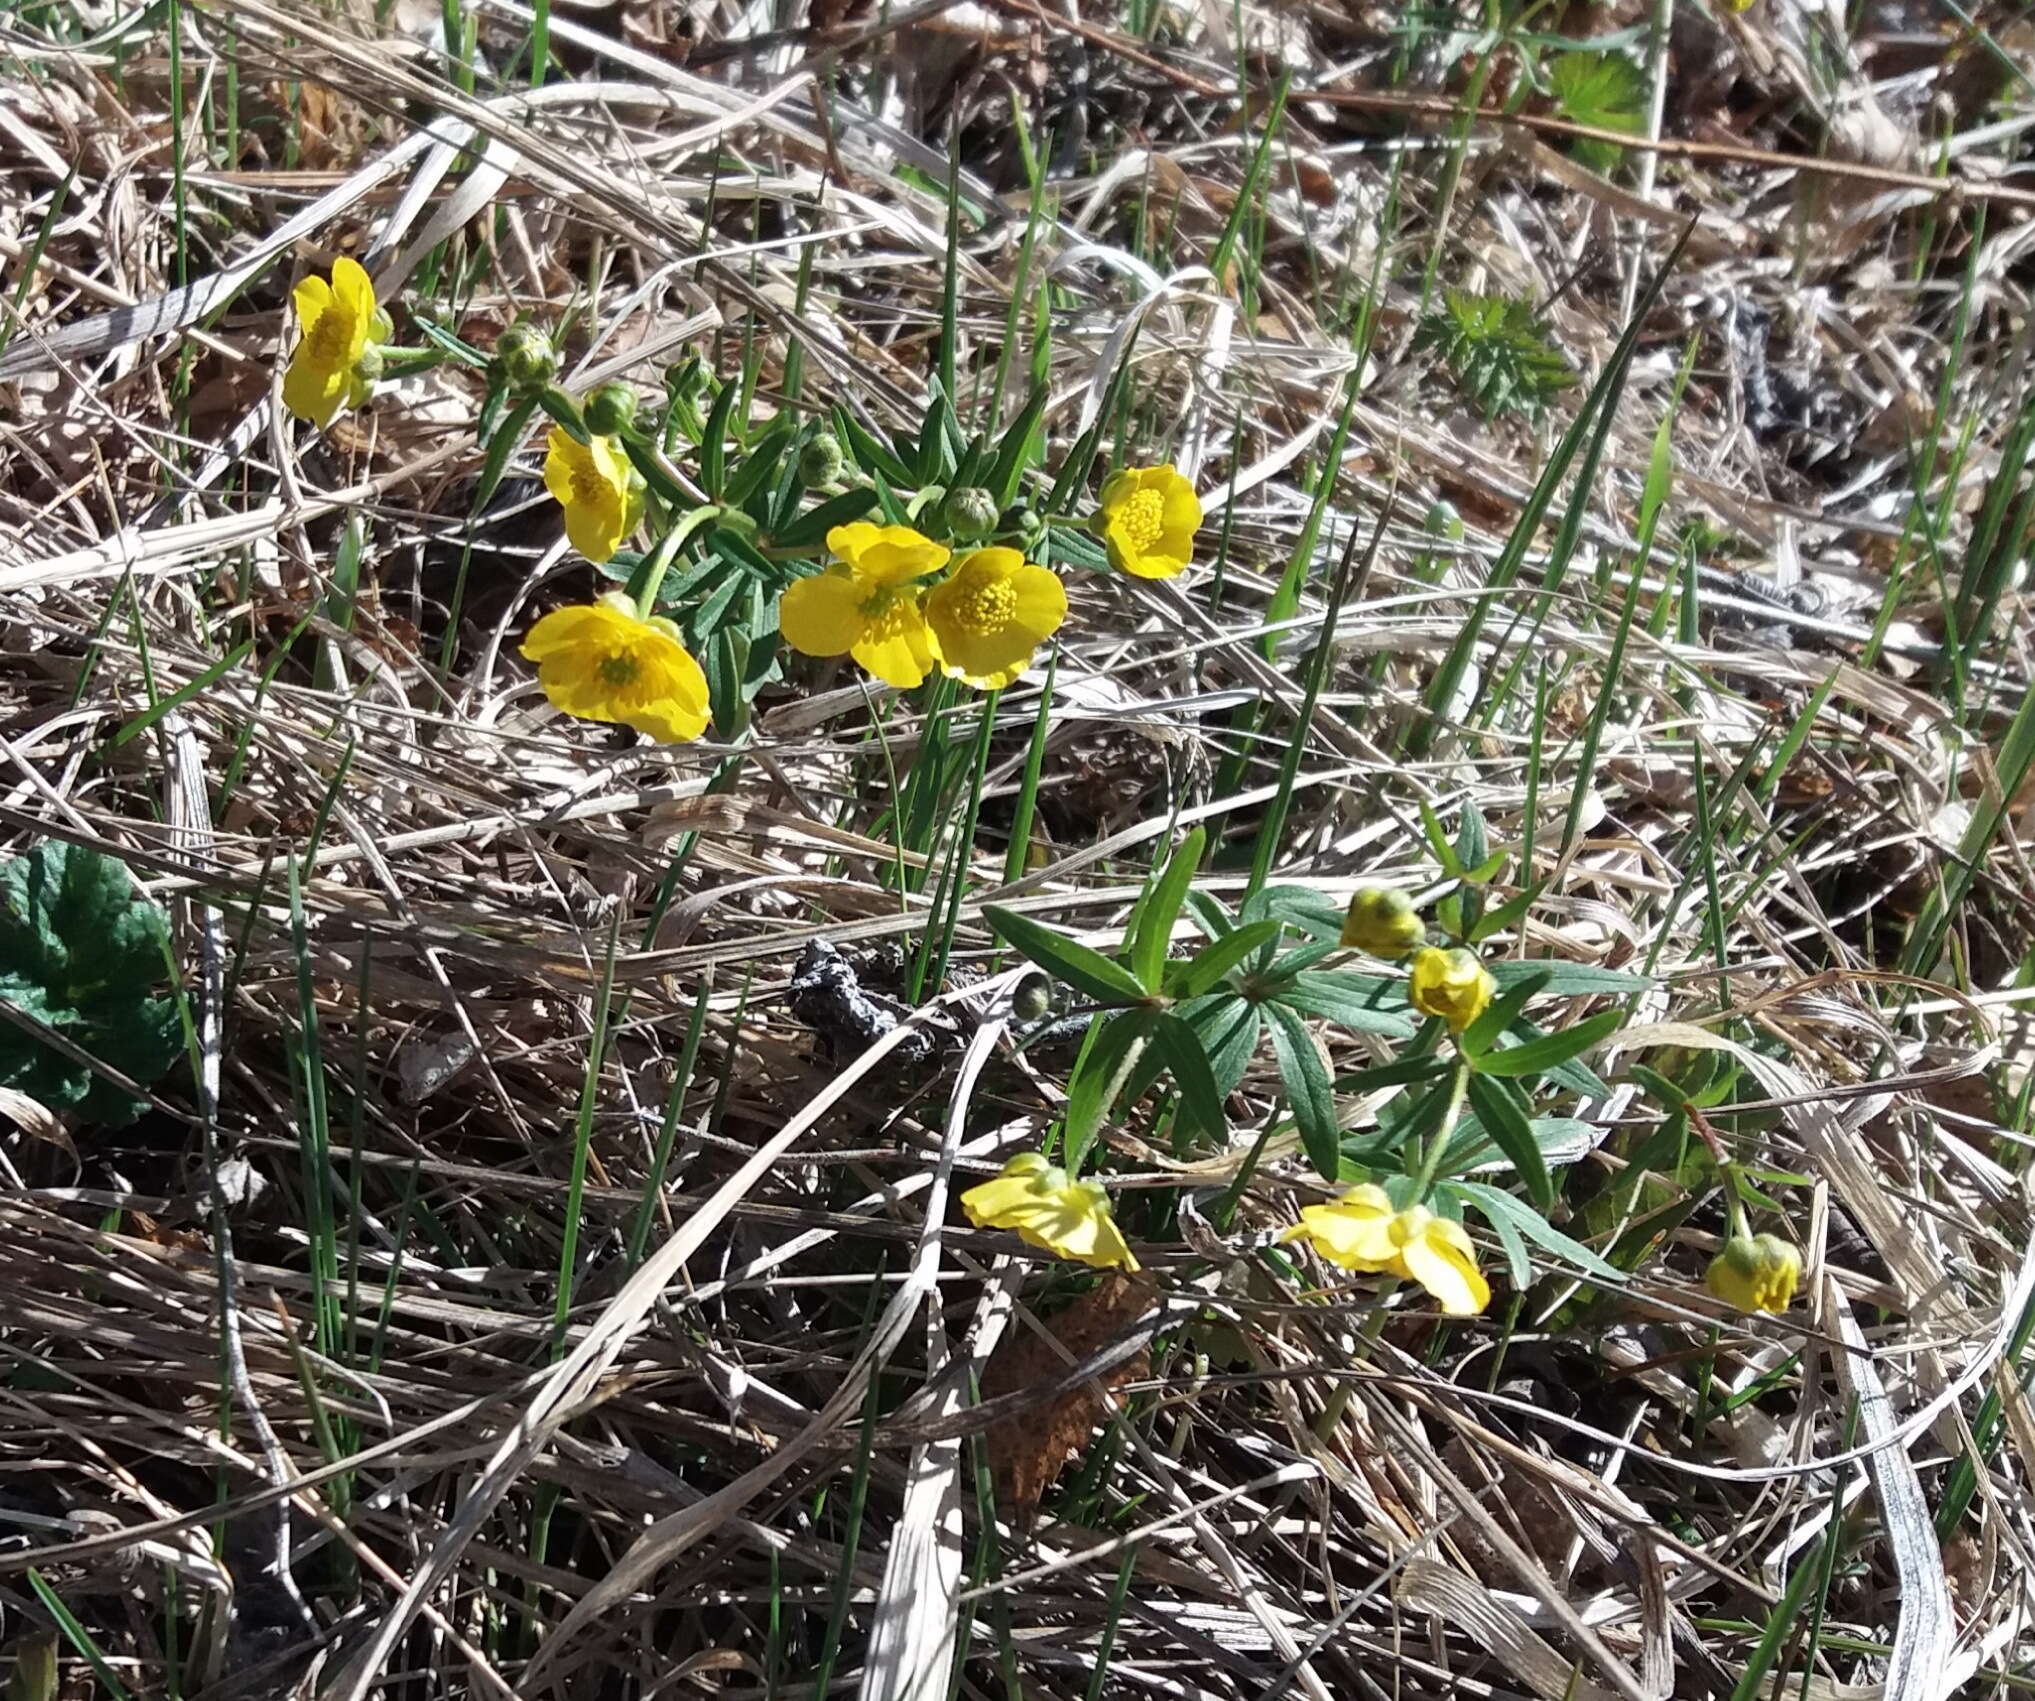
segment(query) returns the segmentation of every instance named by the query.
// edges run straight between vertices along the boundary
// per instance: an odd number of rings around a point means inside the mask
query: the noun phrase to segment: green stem
[[[640,617],[647,620],[653,613],[662,581],[679,551],[694,533],[719,516],[721,508],[710,504],[690,511],[662,538],[654,550],[636,570],[628,583],[628,594],[636,601]]]
[[[1451,1079],[1449,1097],[1442,1119],[1436,1129],[1424,1154],[1421,1167],[1416,1176],[1412,1204],[1424,1203],[1431,1189],[1443,1156],[1454,1134],[1466,1101],[1471,1070],[1468,1057],[1459,1050]]]

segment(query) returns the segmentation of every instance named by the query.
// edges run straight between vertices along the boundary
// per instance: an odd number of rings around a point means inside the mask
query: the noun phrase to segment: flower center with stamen
[[[975,582],[965,589],[950,605],[951,615],[956,624],[978,638],[993,636],[1003,631],[1013,619],[1017,604],[1017,592],[1007,580],[992,579]]]
[[[326,311],[317,321],[310,334],[311,351],[315,359],[328,365],[337,363],[346,353],[350,344],[353,327],[350,316],[336,307]]]
[[[616,652],[604,656],[599,665],[599,676],[604,684],[618,688],[633,684],[642,668],[638,656],[628,652]]]
[[[579,504],[592,505],[608,499],[610,489],[608,483],[594,465],[589,461],[572,466],[570,473],[570,482],[574,500]]]
[[[1158,490],[1140,489],[1127,498],[1116,515],[1115,525],[1126,542],[1137,552],[1145,552],[1160,540],[1164,527],[1164,498]]]

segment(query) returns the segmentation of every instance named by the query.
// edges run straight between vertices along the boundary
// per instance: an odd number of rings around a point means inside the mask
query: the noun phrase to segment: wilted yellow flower
[[[1753,1236],[1735,1235],[1727,1240],[1721,1253],[1709,1263],[1705,1283],[1713,1294],[1742,1311],[1781,1313],[1789,1308],[1801,1275],[1801,1258],[1794,1246],[1772,1234]]]
[[[1046,568],[1026,561],[1018,549],[991,546],[974,552],[962,560],[952,575],[928,594],[924,610],[946,673],[981,689],[999,689],[1014,682],[1030,665],[1034,648],[1062,625],[1068,608],[1064,587],[1058,576]]]
[[[1340,937],[1340,944],[1386,958],[1400,958],[1421,945],[1426,935],[1425,925],[1404,893],[1387,888],[1364,887],[1352,896]]]
[[[922,682],[937,660],[917,581],[943,568],[951,551],[909,527],[858,521],[829,530],[827,548],[840,559],[824,573],[796,581],[785,592],[778,611],[781,634],[794,649],[817,658],[849,654],[870,673],[894,686],[911,689]]]
[[[544,480],[547,489],[563,508],[568,539],[583,556],[595,563],[607,562],[642,520],[645,502],[645,483],[614,436],[595,435],[583,444],[562,426],[554,425],[548,433]]]
[[[1134,1272],[1140,1267],[1113,1219],[1105,1190],[1095,1182],[1071,1181],[1065,1170],[1036,1153],[1023,1153],[1011,1158],[997,1178],[962,1193],[960,1202],[973,1226],[1013,1229],[1025,1242],[1062,1258],[1101,1268],[1117,1267]]]
[[[1474,1247],[1462,1226],[1418,1205],[1396,1212],[1384,1188],[1368,1183],[1351,1188],[1330,1203],[1302,1208],[1300,1223],[1285,1232],[1284,1240],[1306,1242],[1328,1261],[1352,1270],[1387,1273],[1418,1283],[1440,1302],[1444,1312],[1455,1317],[1479,1314],[1490,1304],[1490,1291],[1475,1262]]]
[[[289,362],[283,385],[283,402],[292,414],[326,428],[343,406],[359,407],[372,389],[373,375],[363,370],[369,349],[393,334],[389,317],[377,308],[372,281],[362,267],[349,257],[340,257],[334,263],[331,280],[309,275],[294,286],[293,299],[301,336]]]
[[[1168,464],[1124,469],[1111,476],[1102,487],[1100,512],[1093,523],[1103,536],[1110,561],[1119,570],[1145,579],[1177,576],[1191,560],[1195,535],[1203,520],[1202,508],[1192,484]]]
[[[1453,1033],[1461,1033],[1487,1008],[1496,990],[1494,978],[1473,952],[1465,949],[1424,947],[1413,953],[1410,966],[1409,1001],[1422,1014],[1444,1019]]]
[[[708,690],[702,670],[684,647],[676,624],[664,617],[641,618],[629,597],[616,592],[594,603],[557,610],[539,620],[524,640],[521,654],[538,665],[539,680],[549,700],[565,713],[584,719],[628,725],[663,743],[697,739],[709,723]]]

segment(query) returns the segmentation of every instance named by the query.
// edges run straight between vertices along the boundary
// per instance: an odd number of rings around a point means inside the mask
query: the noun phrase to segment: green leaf
[[[1199,1031],[1173,1014],[1158,1014],[1154,1031],[1154,1046],[1162,1055],[1179,1093],[1181,1118],[1199,1130],[1208,1141],[1220,1144],[1227,1135],[1227,1121],[1222,1102],[1226,1095],[1220,1090]]]
[[[1263,1022],[1258,1006],[1230,993],[1219,993],[1188,1000],[1177,1006],[1176,1014],[1196,1032],[1219,1092],[1223,1099],[1236,1090],[1260,1046]]]
[[[1527,888],[1484,914],[1467,934],[1471,943],[1480,943],[1513,926],[1525,915],[1543,888],[1543,884],[1537,884]]]
[[[1085,1150],[1105,1115],[1104,1094],[1133,1046],[1149,1038],[1157,1012],[1146,1008],[1098,1016],[1090,1045],[1085,1048],[1069,1085],[1064,1124],[1070,1152],[1077,1154]]]
[[[471,512],[478,516],[499,487],[511,455],[520,442],[538,404],[535,396],[521,400],[499,424],[488,442],[487,452],[472,502]]]
[[[1423,800],[1418,805],[1424,835],[1444,874],[1460,878],[1464,872],[1462,864],[1453,846],[1448,840],[1439,816],[1429,804]]]
[[[722,501],[725,486],[726,441],[732,427],[734,409],[741,396],[743,386],[738,382],[729,381],[722,384],[708,417],[701,447],[701,483],[710,499]]]
[[[1588,1051],[1622,1024],[1625,1016],[1619,1011],[1607,1009],[1572,1027],[1545,1034],[1508,1049],[1486,1052],[1476,1059],[1475,1067],[1481,1076],[1517,1077],[1545,1073]]]
[[[146,1088],[162,1077],[182,1051],[182,1026],[173,1001],[152,995],[167,973],[167,922],[159,907],[135,890],[122,862],[97,851],[50,841],[0,867],[0,999]],[[12,1086],[56,1108],[75,1108],[90,1122],[130,1122],[142,1106],[86,1068],[41,1042],[35,1034],[10,1023],[0,1030],[0,1085]]]
[[[1555,395],[1578,382],[1576,372],[1539,329],[1533,307],[1522,299],[1447,291],[1441,304],[1422,317],[1414,346],[1437,353],[1468,401],[1489,419],[1511,413],[1536,416]],[[1446,871],[1462,877],[1467,873],[1455,851],[1438,841],[1438,823],[1429,836]]]
[[[1296,1122],[1304,1151],[1318,1172],[1330,1181],[1338,1178],[1341,1132],[1337,1122],[1335,1098],[1325,1061],[1303,1021],[1291,1010],[1279,1004],[1267,1004],[1263,1011],[1270,1023],[1274,1050],[1289,1106]]]
[[[1403,1038],[1411,1037],[1417,1026],[1407,1007],[1404,981],[1341,971],[1303,971],[1270,994],[1273,1001],[1305,1014],[1324,1017],[1352,1030]]]
[[[1526,1003],[1543,990],[1547,977],[1543,974],[1516,978],[1497,995],[1490,1004],[1464,1031],[1460,1038],[1461,1048],[1473,1058],[1490,1049],[1519,1018]]]
[[[1189,961],[1170,966],[1167,989],[1177,998],[1191,998],[1210,992],[1235,968],[1262,948],[1277,941],[1285,926],[1277,919],[1268,918],[1240,927],[1206,948]]]
[[[1649,989],[1659,983],[1649,977],[1633,975],[1589,965],[1571,964],[1548,959],[1498,961],[1488,965],[1501,990],[1528,976],[1546,974],[1544,993],[1548,996],[1574,996],[1622,993]]]
[[[1646,128],[1647,86],[1641,69],[1620,53],[1580,51],[1565,53],[1554,61],[1550,74],[1551,91],[1558,114],[1567,121],[1589,127],[1637,135]],[[1581,137],[1571,143],[1572,156],[1587,169],[1605,174],[1615,171],[1625,151],[1613,142]]]
[[[1437,1053],[1397,1058],[1335,1079],[1337,1091],[1355,1095],[1365,1094],[1393,1086],[1415,1083],[1432,1079],[1446,1072],[1450,1066],[1449,1059]]]
[[[1133,975],[1119,963],[1025,915],[997,906],[987,906],[984,914],[1000,938],[1050,974],[1101,1004],[1143,1004],[1148,994]]]
[[[1469,1085],[1469,1097],[1479,1122],[1541,1205],[1551,1205],[1555,1196],[1552,1181],[1532,1129],[1523,1097],[1510,1083],[1498,1081],[1473,1073]]]
[[[778,546],[788,549],[820,549],[829,530],[862,518],[878,505],[878,495],[872,487],[860,486],[826,500],[800,515],[775,535],[773,540]]]
[[[1501,1190],[1478,1183],[1458,1180],[1446,1184],[1495,1225],[1501,1217],[1509,1220],[1520,1233],[1599,1280],[1614,1285],[1623,1285],[1623,1274],[1590,1249],[1553,1226],[1545,1217]]]
[[[730,506],[741,506],[769,480],[779,465],[796,429],[787,419],[779,419],[771,424],[748,450],[741,466],[727,479],[722,501]]]
[[[1038,454],[1038,428],[1050,395],[1048,387],[1040,386],[1034,390],[1023,409],[1005,430],[998,447],[995,461],[982,483],[996,498],[1001,509],[1015,502],[1024,473]]]
[[[1211,942],[1220,941],[1233,931],[1237,924],[1237,918],[1220,899],[1205,891],[1195,889],[1188,894],[1185,904],[1186,911],[1199,929]]]
[[[1462,807],[1456,844],[1457,856],[1466,869],[1472,869],[1485,862],[1490,855],[1487,827],[1481,811],[1473,801],[1466,801]]]
[[[1205,849],[1206,833],[1198,826],[1186,835],[1163,869],[1148,886],[1136,913],[1129,948],[1130,970],[1147,993],[1159,992],[1173,930]]]
[[[1534,1117],[1530,1124],[1534,1142],[1549,1165],[1573,1163],[1593,1147],[1600,1132],[1594,1125],[1572,1117]],[[1500,1159],[1502,1155],[1474,1112],[1464,1117],[1442,1158],[1439,1172],[1445,1175],[1461,1175]]]
[[[836,408],[834,415],[836,435],[852,459],[868,472],[878,475],[893,487],[910,487],[917,482],[905,461],[844,409]]]

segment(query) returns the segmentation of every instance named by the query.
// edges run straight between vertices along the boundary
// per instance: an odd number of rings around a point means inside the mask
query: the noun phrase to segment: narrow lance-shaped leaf
[[[1097,1002],[1110,1005],[1143,1003],[1146,991],[1123,965],[1023,914],[996,906],[988,906],[984,913],[998,936],[1041,968]]]
[[[1472,1073],[1468,1095],[1480,1123],[1543,1208],[1552,1205],[1555,1191],[1525,1108],[1515,1087]]]
[[[1340,1135],[1331,1078],[1318,1047],[1298,1014],[1279,1003],[1265,1004],[1264,1013],[1270,1023],[1274,1049],[1286,1095],[1306,1154],[1318,1172],[1329,1180],[1337,1179],[1340,1168]]]

